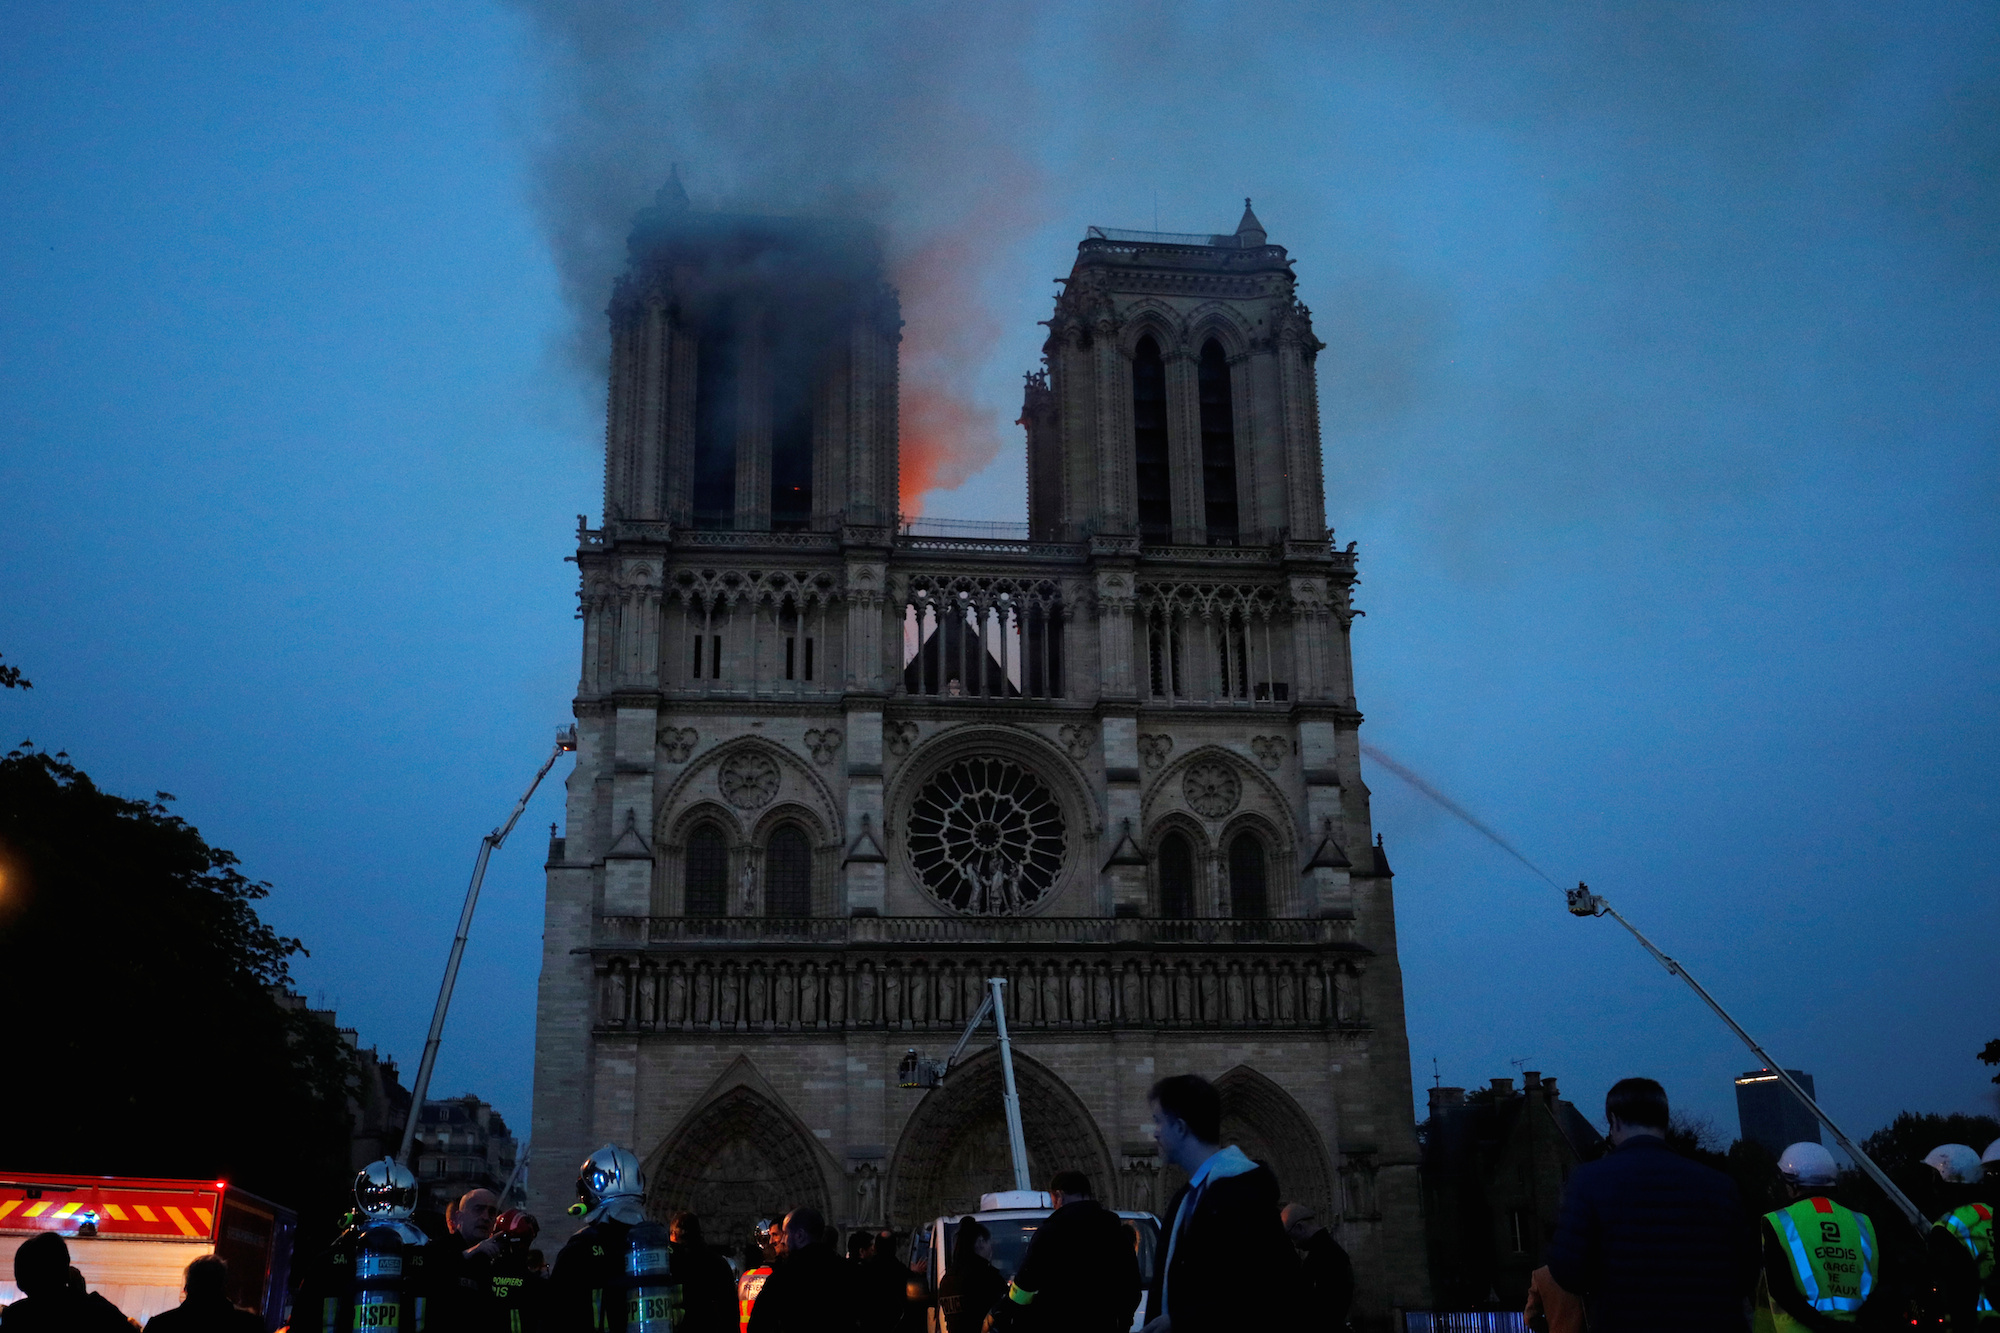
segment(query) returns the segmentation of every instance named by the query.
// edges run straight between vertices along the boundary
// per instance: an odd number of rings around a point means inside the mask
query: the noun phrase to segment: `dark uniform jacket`
[[[1553,1278],[1564,1290],[1584,1296],[1592,1333],[1739,1333],[1746,1328],[1745,1300],[1754,1285],[1759,1256],[1752,1227],[1734,1183],[1724,1174],[1677,1154],[1658,1136],[1633,1136],[1601,1159],[1579,1167],[1568,1180],[1547,1261]]]
[[[786,1255],[773,1268],[753,1306],[748,1333],[852,1333],[857,1323],[855,1294],[849,1265],[827,1243],[816,1243]]]
[[[9,1304],[0,1313],[0,1328],[9,1333],[130,1333],[131,1324],[110,1301],[97,1292],[79,1295],[71,1291],[27,1297]]]
[[[1311,1234],[1303,1248],[1301,1304],[1301,1329],[1313,1333],[1342,1328],[1354,1299],[1355,1282],[1351,1260],[1345,1251],[1324,1227]]]
[[[1007,1283],[995,1266],[985,1259],[973,1254],[968,1262],[951,1264],[939,1285],[937,1295],[938,1310],[943,1319],[946,1333],[980,1333],[985,1317],[1006,1294]]]
[[[736,1333],[739,1320],[736,1296],[736,1277],[728,1261],[707,1246],[683,1243],[671,1246],[671,1264],[674,1275],[682,1287],[683,1316],[679,1327],[680,1333]]]
[[[623,1275],[630,1224],[603,1217],[580,1227],[558,1253],[549,1280],[547,1326],[555,1333],[601,1333],[604,1329],[623,1330],[625,1317],[625,1292]]]
[[[1092,1200],[1079,1200],[1057,1209],[1037,1228],[1013,1283],[1019,1292],[1033,1295],[1017,1325],[1034,1333],[1121,1333],[1129,1328],[1142,1291],[1132,1236],[1117,1216]]]
[[[204,1300],[187,1299],[176,1308],[154,1316],[145,1324],[145,1333],[267,1333],[262,1316],[232,1305],[225,1296],[215,1296]]]
[[[1238,1333],[1252,1313],[1259,1328],[1295,1328],[1300,1263],[1280,1220],[1278,1183],[1269,1168],[1254,1164],[1248,1170],[1206,1179],[1189,1217],[1181,1220],[1178,1238],[1174,1236],[1175,1220],[1189,1201],[1190,1191],[1184,1186],[1165,1215],[1159,1275],[1148,1298],[1146,1320],[1170,1314],[1174,1333]],[[1221,1150],[1247,1162],[1235,1148]]]

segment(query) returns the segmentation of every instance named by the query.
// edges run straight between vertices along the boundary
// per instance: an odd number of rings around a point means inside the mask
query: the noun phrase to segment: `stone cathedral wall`
[[[570,1165],[606,1141],[631,1147],[646,1164],[653,1213],[694,1208],[724,1244],[757,1218],[809,1201],[843,1226],[911,1226],[1011,1185],[995,1054],[984,1036],[938,1089],[897,1087],[904,1052],[943,1057],[993,977],[1003,977],[1032,1173],[1081,1168],[1121,1207],[1160,1212],[1180,1182],[1151,1145],[1144,1092],[1160,1076],[1194,1070],[1223,1089],[1226,1136],[1273,1166],[1288,1197],[1314,1205],[1355,1257],[1365,1322],[1427,1299],[1391,871],[1369,820],[1349,647],[1356,556],[1324,531],[1312,330],[1285,258],[1248,211],[1235,236],[1161,238],[1093,230],[1052,321],[1045,368],[1027,386],[1033,539],[927,536],[889,521],[894,502],[895,298],[841,238],[844,267],[815,302],[810,499],[783,523],[775,477],[799,466],[802,435],[756,404],[798,295],[741,286],[746,245],[781,249],[792,272],[818,252],[805,229],[685,215],[684,201],[647,215],[615,302],[604,525],[579,531],[582,656],[566,832],[551,842],[537,1040],[531,1207],[550,1218],[569,1202]],[[733,361],[726,439],[695,394],[721,328]],[[697,476],[721,441],[735,450],[734,501]]]

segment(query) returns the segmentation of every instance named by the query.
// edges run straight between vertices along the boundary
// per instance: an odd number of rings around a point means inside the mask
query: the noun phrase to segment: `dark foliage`
[[[1941,1144],[1958,1143],[1970,1145],[1978,1152],[2000,1135],[2000,1121],[1990,1116],[1957,1113],[1943,1115],[1903,1112],[1890,1125],[1868,1136],[1861,1144],[1863,1151],[1900,1183],[1899,1171],[1919,1166],[1927,1152]]]
[[[33,687],[32,682],[26,679],[19,667],[5,665],[4,662],[0,662],[0,688],[18,689],[29,689]]]
[[[347,1053],[332,1026],[279,1002],[290,955],[303,952],[300,942],[272,932],[254,910],[269,888],[240,874],[234,854],[208,845],[195,827],[167,811],[167,792],[146,803],[104,793],[62,756],[23,747],[0,758],[0,969],[16,999],[4,1049],[12,1095],[0,1100],[0,1142],[6,1170],[224,1179],[298,1211],[308,1236],[338,1212],[348,1174]]]
[[[1983,1063],[1993,1066],[2000,1066],[2000,1037],[1988,1042],[1979,1054],[1978,1059]],[[2000,1085],[2000,1074],[1996,1074],[1991,1081]]]

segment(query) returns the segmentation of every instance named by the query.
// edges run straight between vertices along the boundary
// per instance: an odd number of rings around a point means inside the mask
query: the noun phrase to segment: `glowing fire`
[[[892,265],[905,323],[900,351],[900,506],[906,515],[920,514],[929,491],[955,488],[993,461],[1000,449],[1006,421],[1013,417],[975,399],[970,392],[975,373],[990,360],[1001,340],[1001,327],[978,288],[997,257],[1031,225],[1040,197],[1033,170],[1020,162],[1001,160],[974,199],[966,200],[945,225],[945,233],[916,245]]]

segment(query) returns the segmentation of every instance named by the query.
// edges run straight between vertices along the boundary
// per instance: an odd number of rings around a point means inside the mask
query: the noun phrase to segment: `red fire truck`
[[[262,1314],[269,1328],[284,1322],[296,1214],[223,1182],[119,1177],[0,1173],[0,1305],[20,1298],[12,1283],[14,1253],[23,1241],[43,1231],[62,1235],[87,1285],[140,1323],[180,1303],[183,1271],[195,1257],[217,1253],[228,1263],[231,1301]]]

